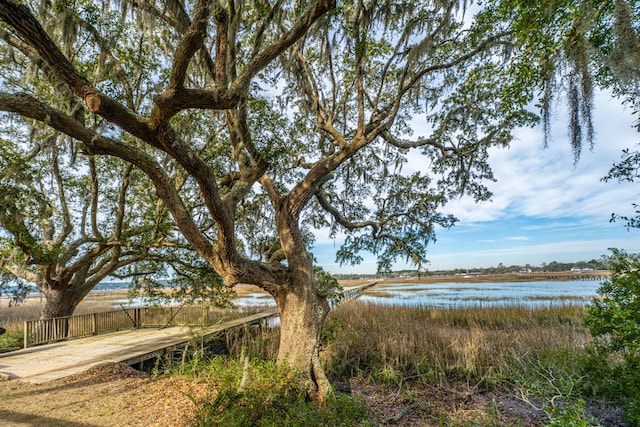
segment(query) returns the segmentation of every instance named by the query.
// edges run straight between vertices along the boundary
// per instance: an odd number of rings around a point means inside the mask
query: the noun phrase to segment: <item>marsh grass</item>
[[[494,390],[514,396],[540,414],[544,414],[548,426],[591,426],[593,421],[588,415],[585,391],[590,387],[597,386],[601,379],[592,377],[594,360],[589,360],[593,341],[583,322],[587,311],[584,306],[572,305],[531,308],[510,306],[494,307],[468,307],[441,309],[422,307],[385,306],[353,301],[342,305],[331,313],[324,333],[326,345],[324,357],[327,370],[333,377],[359,377],[398,393],[412,384],[474,394],[479,390]],[[489,418],[478,425],[502,425],[489,409],[480,412]],[[445,425],[455,425],[448,416]]]
[[[453,381],[462,381],[490,386],[497,385],[514,376],[526,366],[546,354],[581,352],[589,339],[588,331],[583,327],[584,307],[572,306],[537,308],[509,307],[487,307],[436,309],[421,307],[384,306],[354,301],[342,305],[332,312],[325,328],[326,348],[324,354],[327,371],[336,376],[360,376],[385,383],[394,384],[411,379],[433,385],[442,386]]]
[[[383,306],[356,300],[344,303],[332,311],[324,328],[322,357],[327,372],[332,379],[342,382],[356,378],[377,384],[420,412],[432,414],[441,412],[441,425],[515,425],[502,419],[496,408],[477,408],[477,418],[464,421],[469,411],[457,417],[445,403],[419,399],[412,403],[405,396],[416,386],[456,395],[482,390],[497,390],[519,397],[524,406],[529,404],[547,415],[549,425],[588,425],[581,394],[584,371],[580,365],[590,339],[582,323],[586,310],[580,305],[542,308],[502,307],[436,309],[423,307]],[[300,389],[276,375],[264,361],[274,360],[277,350],[279,327],[238,330],[226,338],[230,356],[224,359],[217,358],[187,369],[188,373],[209,383],[222,394],[195,402],[202,425],[211,425],[232,412],[234,420],[241,420],[237,405],[244,410],[258,404],[268,416],[248,419],[247,425],[278,425],[276,414],[287,417],[300,413],[306,419],[319,410],[312,403],[299,400]],[[345,405],[328,418],[338,425],[345,420],[343,413],[359,414],[346,416],[353,422],[344,425],[366,424],[360,414],[361,403],[349,399],[332,405]],[[255,379],[264,375],[271,379],[251,391],[238,394],[238,386],[243,376],[241,370],[245,356],[252,361],[251,376]],[[286,397],[292,403],[283,408],[274,400],[263,400],[281,388],[285,390],[295,390],[296,394]]]

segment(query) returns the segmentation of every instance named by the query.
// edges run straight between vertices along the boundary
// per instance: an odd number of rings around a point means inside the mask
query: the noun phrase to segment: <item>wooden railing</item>
[[[338,303],[341,302],[357,298],[362,292],[371,287],[375,286],[378,283],[374,281],[366,284],[345,289],[338,300]]]
[[[127,308],[105,312],[77,315],[41,320],[30,320],[24,322],[24,349],[35,345],[49,343],[62,340],[77,338],[140,327],[160,327],[184,325],[197,326],[210,326],[211,316],[207,306],[182,306],[178,307],[161,307]]]
[[[157,307],[133,308],[124,308],[117,310],[55,318],[43,320],[30,320],[24,322],[24,348],[57,341],[84,337],[140,327],[193,326],[209,326],[213,320],[208,306],[176,306],[167,307],[159,306]],[[373,282],[368,284],[346,289],[337,303],[355,298],[366,289],[377,284]]]

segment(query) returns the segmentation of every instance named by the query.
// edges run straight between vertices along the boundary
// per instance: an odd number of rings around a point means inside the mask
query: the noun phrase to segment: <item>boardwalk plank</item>
[[[8,375],[9,379],[16,379],[34,384],[41,384],[86,370],[98,364],[106,362],[122,362],[133,364],[163,353],[168,349],[180,346],[196,336],[209,336],[276,316],[278,310],[272,309],[256,314],[204,328],[198,327],[173,327],[161,329],[149,328],[130,330],[39,346],[0,355],[0,374]]]

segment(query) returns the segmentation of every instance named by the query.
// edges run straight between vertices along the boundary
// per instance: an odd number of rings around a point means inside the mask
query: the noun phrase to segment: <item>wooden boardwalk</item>
[[[0,373],[4,378],[15,379],[35,384],[43,383],[81,372],[101,363],[108,362],[122,362],[132,365],[162,355],[180,347],[195,337],[211,337],[226,331],[262,322],[278,315],[277,309],[272,309],[256,314],[204,328],[196,327],[144,328],[123,331],[74,340],[64,341],[38,346],[0,355]]]
[[[31,347],[0,355],[0,379],[15,379],[35,384],[39,384],[51,381],[84,371],[96,365],[106,362],[121,362],[132,365],[164,355],[182,347],[193,338],[212,339],[226,331],[263,322],[278,315],[278,309],[275,308],[234,320],[206,327],[196,326],[177,326],[165,328],[145,327],[89,336],[84,338],[72,339]],[[345,288],[343,300],[356,298],[364,291],[377,283],[373,282],[362,285]]]

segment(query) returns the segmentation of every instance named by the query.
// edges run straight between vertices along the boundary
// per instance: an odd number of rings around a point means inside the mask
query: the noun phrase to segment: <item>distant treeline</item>
[[[381,277],[413,277],[435,275],[487,274],[502,274],[528,272],[559,272],[575,270],[609,270],[608,257],[603,257],[598,260],[594,259],[587,261],[581,261],[569,263],[565,263],[554,261],[548,263],[544,263],[540,266],[533,266],[529,264],[505,266],[501,263],[494,267],[463,269],[423,271],[413,270],[400,270],[382,274],[333,274],[339,280],[351,280]]]

